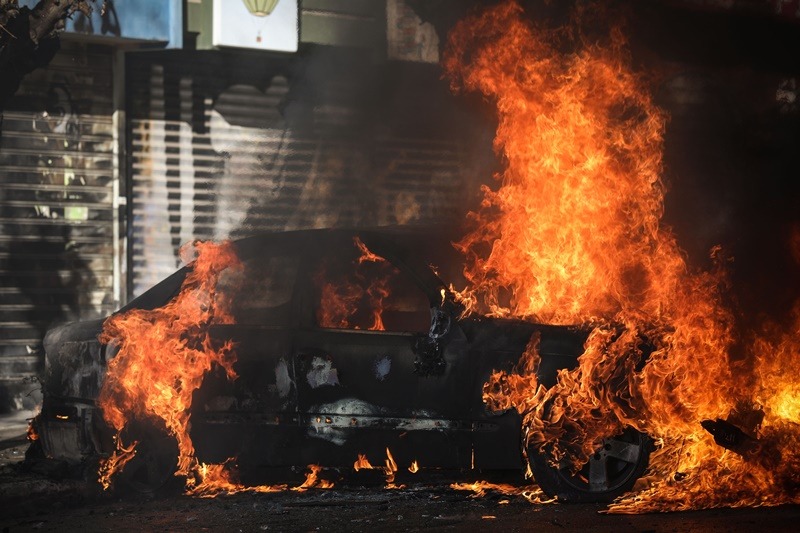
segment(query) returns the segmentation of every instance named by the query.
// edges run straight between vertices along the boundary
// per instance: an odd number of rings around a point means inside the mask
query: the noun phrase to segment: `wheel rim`
[[[604,439],[601,446],[585,465],[573,476],[568,469],[559,469],[558,474],[563,481],[579,491],[597,493],[611,492],[624,486],[630,481],[631,477],[637,475],[638,466],[645,451],[646,442],[644,435],[630,428],[620,435]]]

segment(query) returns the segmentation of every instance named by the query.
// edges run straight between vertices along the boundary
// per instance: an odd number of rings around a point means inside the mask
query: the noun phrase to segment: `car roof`
[[[426,256],[425,250],[449,248],[449,241],[425,228],[413,227],[387,227],[370,229],[312,229],[260,234],[233,241],[240,259],[247,260],[262,254],[264,250],[294,252],[306,255],[322,249],[328,250],[353,246],[353,238],[358,237],[370,251],[386,259],[416,282],[425,293],[432,306],[442,302],[442,290],[447,286],[432,269],[430,265],[431,258]]]
[[[306,256],[319,251],[353,246],[355,237],[360,238],[370,251],[386,259],[411,278],[422,289],[432,306],[442,304],[442,291],[447,286],[432,269],[429,262],[434,258],[426,257],[425,250],[452,250],[448,239],[440,232],[421,227],[382,227],[367,229],[308,229],[258,234],[232,241],[240,260],[246,261],[269,252],[299,253]],[[123,306],[117,313],[133,309],[153,309],[162,305],[177,293],[192,263],[175,272]]]

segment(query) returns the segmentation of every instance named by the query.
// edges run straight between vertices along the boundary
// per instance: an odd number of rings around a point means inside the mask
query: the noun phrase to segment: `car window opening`
[[[359,261],[360,257],[351,255],[347,258],[329,257],[322,261],[313,276],[315,295],[315,315],[317,326],[324,328],[406,332],[427,332],[430,327],[430,306],[423,291],[388,261]]]

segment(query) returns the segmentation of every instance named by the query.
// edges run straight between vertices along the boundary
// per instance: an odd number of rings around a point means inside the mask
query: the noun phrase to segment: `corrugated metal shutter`
[[[387,82],[382,72],[391,66],[373,64],[368,52],[317,50],[300,56],[281,56],[241,51],[172,51],[129,54],[127,61],[130,171],[130,287],[136,296],[178,267],[178,246],[192,239],[220,239],[247,235],[256,232],[318,227],[358,227],[405,224],[439,224],[463,215],[465,196],[475,190],[464,185],[464,147],[458,138],[429,131],[429,125],[445,121],[435,101],[420,111],[418,101],[425,99],[426,87],[409,81],[401,88]],[[430,67],[427,77],[437,82],[438,69]]]
[[[97,317],[113,310],[114,218],[113,210],[114,162],[114,127],[112,119],[112,56],[109,48],[64,42],[61,50],[47,68],[38,70],[28,76],[4,113],[2,145],[0,149],[0,295],[0,378],[5,386],[34,375],[42,362],[41,340],[48,327],[65,321]]]

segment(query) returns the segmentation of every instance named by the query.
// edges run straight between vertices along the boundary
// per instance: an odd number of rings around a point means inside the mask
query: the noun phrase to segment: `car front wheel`
[[[546,455],[532,448],[528,448],[528,457],[533,475],[540,488],[549,496],[565,502],[595,502],[608,503],[632,489],[636,480],[641,477],[648,465],[652,442],[648,436],[632,428],[628,428],[622,434],[602,440],[601,445],[587,463],[577,473],[572,473],[569,468],[558,468],[551,465]]]
[[[173,475],[177,469],[177,444],[175,438],[169,435],[163,430],[152,428],[147,425],[137,426],[135,434],[137,442],[136,453],[131,461],[127,463],[120,473],[120,480],[124,488],[139,494],[153,494],[163,489],[166,490],[171,481],[178,479]]]

